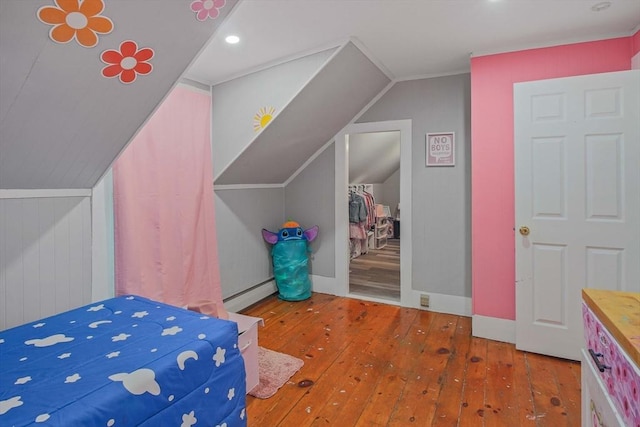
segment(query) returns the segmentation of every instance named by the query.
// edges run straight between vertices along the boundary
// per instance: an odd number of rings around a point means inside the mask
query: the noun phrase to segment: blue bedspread
[[[92,304],[44,319],[0,332],[0,426],[99,426],[103,427],[150,426],[246,426],[245,405],[245,374],[244,363],[237,345],[238,332],[236,323],[210,317],[136,296],[124,296]]]

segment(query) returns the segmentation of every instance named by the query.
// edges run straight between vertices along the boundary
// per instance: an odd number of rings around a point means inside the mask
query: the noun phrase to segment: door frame
[[[335,142],[335,274],[337,284],[336,295],[345,296],[393,304],[393,301],[380,298],[366,297],[359,295],[351,295],[349,291],[349,253],[348,240],[349,236],[347,203],[348,197],[348,140],[350,134],[395,131],[400,131],[400,195],[401,215],[400,242],[400,273],[401,283],[400,288],[401,296],[399,304],[406,307],[411,306],[412,296],[412,223],[411,216],[412,210],[411,201],[412,177],[411,172],[412,120],[401,120],[361,123],[356,123],[348,125],[336,135]]]

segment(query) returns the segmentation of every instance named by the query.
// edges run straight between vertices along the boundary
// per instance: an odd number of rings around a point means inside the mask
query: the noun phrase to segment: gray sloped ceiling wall
[[[213,87],[213,127],[214,183],[221,277],[225,297],[250,290],[270,280],[273,276],[270,266],[270,247],[262,239],[260,231],[263,227],[275,231],[291,215],[306,228],[316,224],[320,226],[321,236],[313,245],[312,274],[334,278],[335,227],[333,203],[320,203],[321,200],[332,200],[334,193],[334,177],[333,158],[325,153],[306,164],[389,83],[390,79],[350,41],[342,46],[270,68]],[[273,119],[256,133],[247,131],[252,115],[260,109],[273,112]],[[246,118],[242,121],[225,119],[224,115],[231,116],[243,110]]]
[[[57,7],[53,0],[1,0],[0,8],[0,189],[92,188],[125,146],[172,87],[236,4],[238,0],[228,0],[215,19],[198,20],[188,1],[162,0],[147,1],[137,0],[106,1],[104,10],[88,12],[86,16],[108,18],[112,23],[112,32],[99,34],[96,47],[83,47],[74,38],[67,43],[57,43],[50,38],[50,30],[61,25],[51,25],[40,20],[38,10],[42,7]],[[102,62],[101,53],[107,50],[117,50],[124,40],[136,41],[139,49],[151,47],[154,56],[147,61],[152,67],[152,72],[139,76],[131,84],[123,84],[116,78],[106,78],[100,73],[108,65]]]
[[[212,162],[214,171],[214,180],[232,166],[237,157],[258,139],[262,138],[264,125],[270,127],[281,120],[277,117],[291,101],[322,67],[335,52],[336,47],[300,58],[213,86],[212,91],[213,102],[212,109]]]
[[[390,82],[389,78],[376,66],[351,42],[347,42],[330,57],[311,79],[255,138],[249,146],[238,145],[241,149],[233,162],[215,178],[215,184],[281,184],[291,177],[302,165],[340,130],[376,95]],[[216,103],[216,91],[214,87],[214,106]]]
[[[53,0],[0,0],[0,330],[63,311],[89,302],[92,298],[92,261],[95,257],[95,235],[92,231],[92,189],[117,156],[159,104],[236,4],[238,0],[227,0],[214,19],[206,18],[201,21],[190,8],[191,1],[163,0],[121,0],[76,2],[77,11],[72,0],[58,3]],[[147,48],[154,50],[151,58],[138,56],[134,65],[131,58],[119,64],[126,69],[145,61],[152,66],[150,73],[138,75],[130,84],[121,83],[117,77],[107,78],[101,74],[108,65],[100,59],[104,51],[120,49],[121,42],[134,41],[140,50]],[[72,28],[87,24],[98,31],[95,47],[83,47],[93,43],[85,33],[64,43],[60,35],[73,35]]]

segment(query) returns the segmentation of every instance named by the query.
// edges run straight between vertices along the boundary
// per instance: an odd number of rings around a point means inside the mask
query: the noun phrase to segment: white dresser
[[[248,316],[236,313],[228,312],[229,320],[236,322],[238,326],[238,345],[245,363],[246,379],[246,392],[248,393],[259,384],[258,338],[258,325],[264,326],[264,320],[260,318]]]
[[[582,308],[584,328],[584,347],[582,351],[582,426],[609,427],[617,426],[626,427],[640,427],[640,293],[623,292],[589,289],[584,289],[582,293],[583,299]]]

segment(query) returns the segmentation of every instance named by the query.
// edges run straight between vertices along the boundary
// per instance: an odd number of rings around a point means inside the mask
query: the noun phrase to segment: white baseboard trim
[[[516,324],[514,320],[503,319],[478,315],[472,315],[472,336],[482,338],[511,343],[515,343],[516,333]]]
[[[336,278],[316,275],[309,275],[312,283],[312,291],[326,294],[335,295],[340,295],[337,291],[336,282]]]
[[[35,198],[73,197],[90,197],[92,194],[92,189],[2,189],[0,192],[0,199],[12,199]]]
[[[430,293],[430,310],[445,313],[463,316],[472,316],[472,299],[469,297],[465,297]]]
[[[409,299],[409,304],[403,304],[403,306],[428,310],[442,313],[465,316],[471,316],[471,298],[426,292],[412,290]],[[249,306],[277,292],[275,280],[271,280],[248,291],[224,300],[224,306],[227,311],[232,312],[239,312]],[[337,291],[336,278],[317,275],[310,275],[313,292],[368,300],[370,298],[365,298],[355,295],[341,295]],[[430,295],[430,308],[421,307],[419,303],[421,293]],[[379,299],[373,298],[369,300],[378,302],[394,303]],[[483,317],[485,319],[508,322],[502,319],[498,319]],[[515,342],[515,323],[513,329],[513,341],[507,342]],[[484,316],[473,316],[473,324],[475,327],[475,318]],[[505,339],[491,338],[503,341]]]
[[[315,275],[311,275],[312,287],[313,292],[321,293],[370,301],[426,310],[442,313],[472,317],[472,299],[469,297],[465,297],[411,290],[408,296],[403,296],[402,301],[397,302],[386,300],[382,298],[370,297],[348,293],[342,293],[338,291],[337,279],[329,277]],[[420,306],[420,294],[428,294],[430,297],[430,308]]]
[[[378,303],[383,304],[401,306],[400,301],[396,300],[392,300],[383,298],[356,294],[350,293],[345,296],[348,298]]]
[[[278,188],[282,188],[285,186],[282,184],[225,184],[227,185],[221,184],[214,184],[214,191],[231,190],[236,190],[259,189],[267,189]]]
[[[224,306],[227,311],[236,313],[277,292],[277,288],[274,280],[271,280],[238,295],[230,297],[223,301]]]
[[[470,317],[472,314],[472,301],[470,297],[455,296],[415,290],[412,289],[408,298],[403,298],[403,306],[443,313]],[[420,295],[422,294],[429,295],[429,308],[420,306]]]

